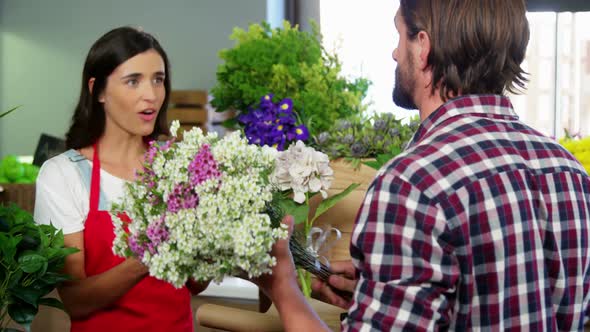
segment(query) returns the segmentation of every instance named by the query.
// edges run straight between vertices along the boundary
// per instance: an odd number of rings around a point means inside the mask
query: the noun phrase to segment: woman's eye
[[[129,80],[125,83],[129,86],[137,86],[139,82],[137,79],[131,79]]]
[[[154,78],[154,83],[160,85],[158,84],[163,84],[164,82],[164,77],[158,77]]]

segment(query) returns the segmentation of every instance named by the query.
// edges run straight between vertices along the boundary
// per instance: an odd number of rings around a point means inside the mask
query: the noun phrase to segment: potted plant
[[[370,82],[363,78],[348,80],[341,75],[341,65],[336,55],[329,54],[322,46],[317,25],[312,22],[313,32],[305,32],[285,21],[282,28],[273,29],[266,23],[252,24],[247,31],[236,27],[230,37],[235,43],[234,47],[220,51],[220,58],[224,61],[219,66],[217,72],[217,83],[211,91],[213,97],[211,104],[219,112],[234,110],[238,115],[247,114],[256,108],[261,98],[266,95],[271,95],[274,103],[289,98],[299,123],[307,127],[312,136],[316,134],[330,129],[338,119],[346,119],[359,116],[366,108],[362,102]],[[238,128],[237,117],[225,124],[231,127]]]
[[[62,271],[66,255],[79,251],[75,248],[64,248],[63,233],[51,225],[39,225],[34,222],[32,215],[12,204],[7,206],[0,206],[0,281],[0,331],[7,326],[9,317],[28,331],[40,305],[45,305],[63,309],[61,302],[54,298],[45,297],[60,283],[70,279]]]
[[[40,225],[36,224],[31,214],[14,204],[6,205],[0,204],[0,331],[19,331],[7,327],[11,319],[22,326],[26,331],[30,331],[31,325],[40,305],[55,307],[63,310],[63,305],[58,299],[46,297],[54,288],[62,282],[71,279],[66,275],[62,273],[66,256],[79,250],[75,248],[64,248],[64,242],[63,233],[51,225]],[[0,119],[18,108],[16,107],[8,111],[0,114]]]

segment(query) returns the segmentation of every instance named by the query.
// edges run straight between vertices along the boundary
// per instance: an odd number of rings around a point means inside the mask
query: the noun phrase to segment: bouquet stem
[[[310,298],[311,298],[311,274],[305,270],[301,268],[300,267],[297,271],[298,277],[301,285],[301,289],[305,297]]]

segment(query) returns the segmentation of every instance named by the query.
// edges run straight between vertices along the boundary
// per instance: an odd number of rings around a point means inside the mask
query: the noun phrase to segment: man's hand
[[[308,304],[297,284],[297,275],[289,247],[289,240],[293,230],[294,220],[292,216],[286,216],[282,222],[288,226],[289,235],[287,239],[277,241],[273,247],[271,255],[276,257],[277,263],[272,270],[272,274],[263,274],[258,279],[253,280],[274,303],[284,326],[284,330],[288,332],[295,331],[330,331],[326,324],[321,321],[319,317]]]
[[[297,275],[289,247],[289,242],[293,229],[294,220],[292,216],[286,216],[282,222],[288,226],[288,235],[287,239],[277,241],[273,247],[271,255],[275,257],[278,263],[272,268],[272,274],[264,274],[257,279],[253,280],[274,303],[280,295],[280,290],[285,286],[289,287],[293,285],[297,286]]]
[[[352,294],[353,294],[358,280],[355,279],[355,269],[351,261],[338,261],[330,264],[330,268],[335,274],[330,276],[327,283],[315,278],[312,283],[313,296],[321,301],[335,305],[348,310],[353,301],[346,299],[334,292],[334,289]]]

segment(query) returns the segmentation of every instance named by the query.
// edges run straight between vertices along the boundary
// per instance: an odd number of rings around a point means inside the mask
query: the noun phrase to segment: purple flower
[[[276,119],[275,122],[276,123],[286,124],[293,125],[296,123],[296,119],[291,115],[286,115],[288,116],[281,116]]]
[[[170,212],[175,213],[182,209],[192,209],[197,207],[199,202],[199,197],[193,188],[210,179],[215,178],[219,179],[221,176],[217,163],[210,150],[210,145],[204,144],[189,165],[188,167],[189,179],[189,183],[178,184],[170,194],[168,198],[167,209]]]
[[[262,108],[266,108],[270,106],[274,106],[273,101],[272,103],[273,94],[269,93],[261,97],[260,102],[260,107]]]
[[[143,258],[145,250],[146,250],[141,244],[140,242],[137,234],[133,234],[129,236],[128,241],[130,250],[138,257],[141,259]]]
[[[367,150],[366,146],[359,142],[355,143],[351,146],[351,155],[356,158],[358,158],[362,157],[366,154]]]
[[[292,112],[292,108],[293,104],[292,100],[289,98],[284,98],[279,104],[279,112],[289,114]]]
[[[327,132],[323,132],[318,135],[317,142],[319,145],[323,145],[324,144],[329,140],[330,136],[331,135]]]
[[[300,140],[303,141],[307,140],[309,136],[309,132],[306,126],[305,125],[301,125],[295,128],[296,137],[296,140]]]
[[[261,98],[260,103],[257,109],[251,110],[246,114],[243,114],[238,117],[238,121],[244,125],[244,132],[250,144],[265,145],[275,147],[279,150],[283,150],[289,143],[295,140],[306,140],[309,136],[308,130],[303,126],[296,126],[297,119],[293,111],[293,102],[289,97],[276,104],[272,103],[272,94],[267,94]]]
[[[152,255],[157,252],[156,247],[163,242],[168,240],[169,234],[164,222],[165,220],[163,215],[161,218],[149,224],[146,231],[146,234],[150,242],[149,241],[147,249]]]
[[[351,134],[346,134],[345,136],[341,138],[341,142],[348,145],[353,143],[354,141],[354,136]]]

